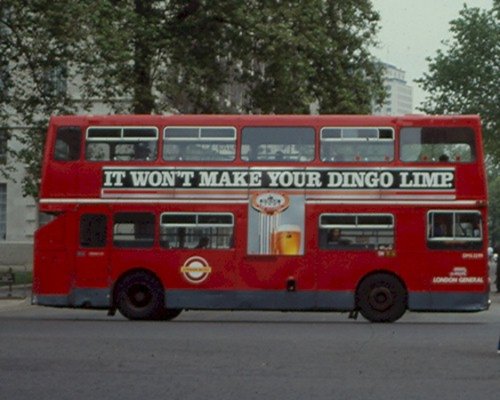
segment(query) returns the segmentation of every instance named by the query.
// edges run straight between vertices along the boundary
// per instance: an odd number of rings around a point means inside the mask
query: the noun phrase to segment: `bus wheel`
[[[399,319],[405,313],[407,306],[407,292],[400,280],[393,276],[388,274],[374,274],[364,279],[359,286],[356,294],[357,304],[363,317],[372,322],[393,322]]]
[[[165,312],[164,303],[164,290],[161,284],[156,278],[149,274],[142,272],[136,272],[124,277],[119,283],[117,289],[117,306],[121,314],[127,318],[133,320],[155,320],[162,319]]]

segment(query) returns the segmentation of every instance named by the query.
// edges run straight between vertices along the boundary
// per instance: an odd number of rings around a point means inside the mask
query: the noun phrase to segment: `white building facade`
[[[405,71],[398,68],[390,64],[384,63],[384,83],[387,93],[387,97],[382,107],[374,107],[373,114],[378,115],[404,115],[413,113],[413,88],[406,83],[405,76]]]
[[[38,211],[35,201],[29,197],[23,197],[22,192],[21,180],[23,179],[24,169],[22,165],[14,164],[14,170],[10,172],[10,179],[0,174],[0,265],[21,265],[30,266],[32,263],[32,250],[34,233],[38,225]],[[5,165],[12,160],[8,160],[7,147],[12,148],[20,146],[15,139],[8,139],[5,131],[0,131],[0,164]]]

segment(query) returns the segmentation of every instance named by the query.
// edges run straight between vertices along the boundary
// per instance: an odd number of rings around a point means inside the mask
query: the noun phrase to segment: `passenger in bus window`
[[[164,159],[166,160],[177,161],[181,161],[183,160],[181,152],[179,145],[173,144],[166,144],[164,150]]]
[[[314,159],[314,150],[315,150],[313,145],[303,145],[298,148],[299,154],[299,158],[297,159],[301,162],[305,162],[310,161]]]
[[[426,162],[430,161],[430,159],[428,155],[423,152],[421,152],[418,156],[416,160],[413,161],[421,161]],[[412,161],[414,160],[410,160],[408,161]]]
[[[434,236],[437,237],[443,237],[448,236],[449,228],[444,218],[440,217],[436,219],[436,223],[434,227]]]
[[[259,155],[259,146],[257,145],[249,145],[247,155],[246,153],[246,157],[243,158],[247,160],[248,161],[257,161],[259,158],[258,153]]]
[[[195,247],[196,249],[207,248],[208,248],[209,242],[209,238],[205,236],[201,236],[198,243]]]
[[[146,146],[148,145],[144,144],[140,143],[141,144],[136,144],[135,147],[134,151],[135,155],[134,156],[135,160],[141,160],[143,161],[150,160],[150,149]]]
[[[335,161],[342,161],[343,157],[337,154],[336,152],[333,144],[324,144],[322,148],[323,150],[322,161],[332,162]]]
[[[343,245],[343,246],[351,244],[352,243],[348,240],[342,237],[342,233],[340,229],[336,228],[328,230],[327,243],[330,246],[339,246]]]
[[[446,154],[442,154],[441,156],[440,154],[439,161],[442,162],[448,162],[449,160],[449,156]]]
[[[185,248],[186,238],[186,228],[182,228],[177,228],[177,239],[178,243],[177,247],[180,248]]]
[[[473,237],[480,237],[481,235],[479,225],[476,221],[473,226]]]
[[[328,238],[327,240],[329,244],[334,243],[332,244],[338,243],[340,239],[341,233],[340,229],[331,229],[328,234]]]

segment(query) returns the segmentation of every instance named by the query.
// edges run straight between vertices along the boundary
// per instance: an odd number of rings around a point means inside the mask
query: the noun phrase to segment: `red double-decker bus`
[[[35,239],[33,303],[46,306],[100,308],[112,314],[118,309],[128,319],[172,319],[183,310],[283,310],[359,312],[371,322],[397,321],[406,311],[478,311],[488,309],[487,236],[487,198],[480,123],[478,116],[277,116],[204,115],[130,116],[64,116],[51,118],[46,143],[39,203],[40,211],[54,215],[52,221],[38,230]]]

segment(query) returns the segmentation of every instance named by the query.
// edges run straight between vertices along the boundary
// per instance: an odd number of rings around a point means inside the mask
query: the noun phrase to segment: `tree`
[[[23,182],[23,191],[25,195],[36,196],[40,172],[41,156],[48,117],[52,114],[60,114],[76,112],[77,104],[68,94],[64,82],[71,78],[67,66],[73,55],[73,43],[78,37],[78,32],[72,27],[75,21],[70,13],[66,14],[65,0],[19,2],[12,0],[3,0],[0,4],[0,66],[3,72],[2,77],[3,93],[0,97],[0,129],[12,126],[18,127],[12,134],[19,143],[20,147],[8,149],[9,155],[25,164],[25,178]],[[2,171],[7,174],[12,166],[7,165]],[[78,15],[78,10],[74,8],[74,16]]]
[[[311,104],[316,103],[321,113],[369,113],[374,100],[378,103],[383,101],[382,71],[368,50],[373,41],[378,25],[378,14],[373,11],[370,0],[346,0],[341,2],[290,0],[222,0],[215,2],[204,0],[97,0],[90,2],[83,0],[3,0],[0,7],[0,27],[5,33],[0,38],[0,67],[6,61],[15,77],[9,81],[8,96],[0,99],[0,114],[8,108],[11,122],[14,115],[18,125],[44,130],[49,115],[86,111],[97,100],[107,105],[111,112],[156,113],[174,112],[189,113],[308,113]],[[29,167],[24,192],[36,196],[43,135],[25,131],[17,136],[25,147],[15,155]]]
[[[446,114],[450,113],[473,114],[480,114],[482,119],[486,153],[494,159],[496,163],[500,162],[500,99],[499,95],[500,79],[500,0],[495,0],[491,10],[464,7],[461,11],[459,17],[450,23],[450,27],[453,37],[450,41],[444,43],[448,47],[444,50],[439,50],[434,58],[428,58],[430,71],[417,81],[429,94],[421,109],[427,113]]]
[[[498,205],[498,199],[500,199],[500,175],[498,175],[498,170],[495,176],[491,175],[489,181],[489,193],[490,199],[494,199],[496,201],[492,202],[490,200],[489,215],[489,229],[491,244],[496,247],[500,244],[500,205]]]

